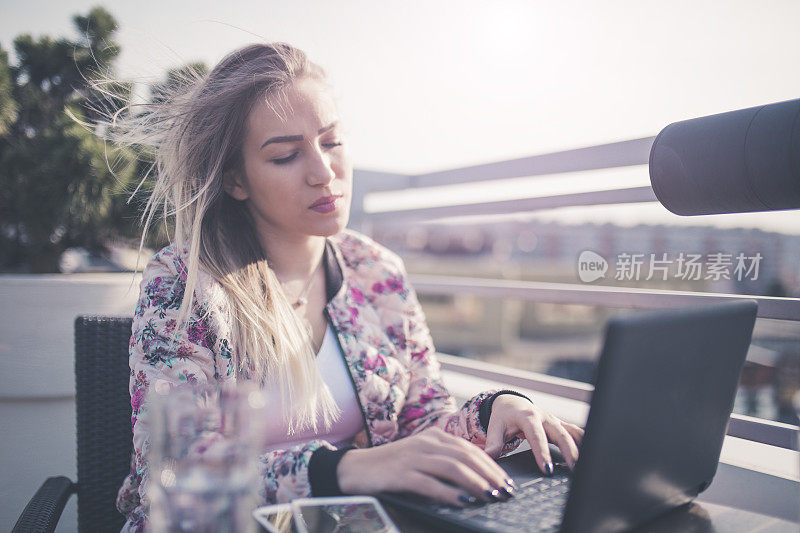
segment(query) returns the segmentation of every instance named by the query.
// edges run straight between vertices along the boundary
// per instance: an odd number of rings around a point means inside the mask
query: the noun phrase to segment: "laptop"
[[[628,313],[611,318],[607,324],[588,418],[576,468],[571,474],[557,448],[550,444],[555,466],[554,476],[541,475],[529,449],[497,460],[519,486],[514,498],[474,507],[454,508],[408,493],[385,493],[379,496],[385,503],[410,513],[444,531],[502,532],[521,531],[582,533],[623,531],[639,526],[676,507],[687,504],[710,485],[715,474],[756,317],[757,305],[754,300],[738,300],[703,307]]]

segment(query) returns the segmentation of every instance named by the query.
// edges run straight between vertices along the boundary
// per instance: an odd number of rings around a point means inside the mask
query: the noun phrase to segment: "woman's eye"
[[[290,162],[296,158],[299,152],[295,152],[289,156],[283,158],[273,159],[272,162],[279,164],[285,164]],[[342,145],[342,142],[333,142],[331,143],[323,143],[322,146],[329,148],[334,148]]]
[[[274,159],[272,161],[277,164],[284,164],[288,163],[294,159],[298,154],[298,152],[296,152],[292,154],[291,155],[284,158]]]

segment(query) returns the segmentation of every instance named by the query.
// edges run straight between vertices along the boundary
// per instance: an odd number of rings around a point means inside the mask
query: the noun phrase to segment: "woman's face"
[[[234,199],[243,200],[252,215],[262,242],[272,236],[288,237],[333,235],[343,230],[348,221],[352,188],[352,163],[344,140],[338,113],[332,97],[327,89],[320,82],[305,77],[294,82],[287,90],[287,101],[291,106],[284,121],[262,101],[256,104],[248,117],[242,151],[244,166],[244,175],[232,170],[225,178],[225,189]]]

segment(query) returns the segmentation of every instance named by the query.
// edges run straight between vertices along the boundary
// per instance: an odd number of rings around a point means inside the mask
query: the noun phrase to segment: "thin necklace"
[[[319,268],[321,264],[321,260],[320,262],[314,270],[307,281],[304,289],[293,303],[291,303],[293,309],[297,309],[302,306],[308,303],[307,294],[310,289],[316,273]],[[285,285],[281,283],[285,294],[287,293]]]

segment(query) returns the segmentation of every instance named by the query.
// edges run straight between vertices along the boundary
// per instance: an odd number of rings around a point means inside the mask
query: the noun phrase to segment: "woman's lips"
[[[341,198],[341,195],[333,196],[321,199],[308,208],[320,213],[329,213],[333,211],[337,208],[336,202]]]

